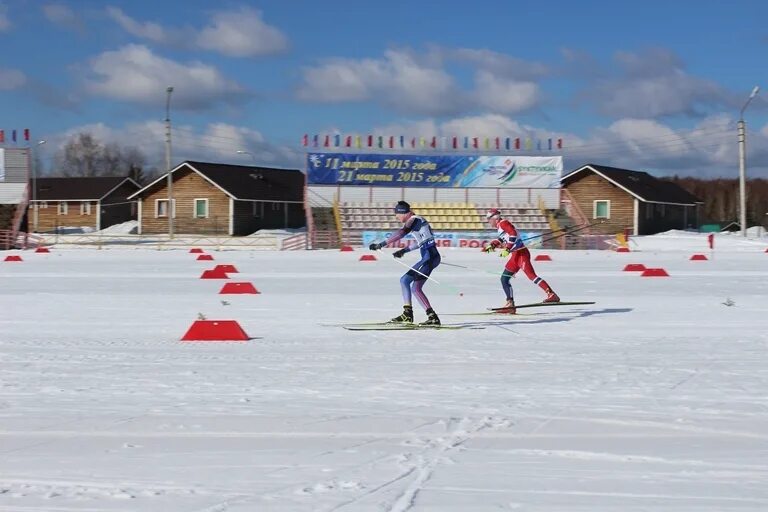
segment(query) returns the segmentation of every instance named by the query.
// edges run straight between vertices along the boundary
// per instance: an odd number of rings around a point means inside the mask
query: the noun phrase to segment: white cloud
[[[106,9],[107,15],[120,25],[122,29],[130,34],[143,39],[147,39],[156,43],[170,43],[172,38],[160,24],[149,22],[138,22],[124,13],[120,8],[109,6]]]
[[[679,115],[691,117],[702,117],[720,108],[730,106],[732,102],[728,94],[721,86],[710,80],[696,77],[686,72],[680,59],[670,51],[662,49],[655,49],[636,54],[624,52],[617,53],[615,59],[619,72],[605,78],[600,78],[588,85],[588,90],[583,94],[592,100],[602,114],[615,118],[643,118],[647,119]]]
[[[7,11],[6,6],[0,5],[0,32],[6,31],[11,28],[11,23],[7,15]]]
[[[165,101],[166,86],[172,85],[175,89],[172,96],[173,106],[178,108],[203,109],[222,103],[236,103],[242,101],[247,95],[243,88],[235,82],[227,79],[215,68],[198,62],[183,64],[155,55],[147,47],[140,45],[128,45],[118,50],[104,52],[90,61],[90,76],[86,82],[87,89],[92,93],[116,99],[145,104],[157,104]]]
[[[12,90],[23,86],[27,82],[27,78],[23,72],[14,69],[4,68],[0,68],[0,90]]]
[[[485,49],[477,49],[461,48],[453,50],[443,50],[445,57],[451,59],[472,64],[478,69],[497,76],[517,80],[525,81],[546,76],[551,72],[548,66],[540,63],[525,61],[512,56]]]
[[[315,67],[306,68],[303,73],[303,81],[297,92],[297,97],[303,101],[334,102],[377,101],[401,111],[433,115],[437,115],[460,111],[465,100],[457,88],[451,76],[442,69],[424,60],[420,60],[408,52],[391,50],[386,52],[382,59],[334,59]]]
[[[45,4],[42,9],[45,16],[50,22],[54,24],[76,32],[83,32],[85,28],[83,23],[79,16],[71,9],[67,6],[63,4],[50,3],[52,4]]]
[[[520,112],[531,108],[538,104],[540,97],[538,85],[532,82],[524,82],[501,78],[486,71],[479,71],[475,78],[476,87],[472,94],[476,103],[489,111],[508,113]]]
[[[371,101],[411,114],[446,116],[475,111],[514,113],[534,108],[540,101],[539,85],[532,81],[513,78],[513,74],[529,76],[545,73],[544,68],[536,65],[521,64],[517,59],[485,50],[447,50],[438,48],[421,55],[405,50],[387,50],[381,59],[332,59],[303,70],[302,79],[296,93],[298,99],[310,102],[354,102]],[[459,87],[455,79],[444,67],[447,58],[459,58],[478,67],[475,74],[474,89],[466,90]]]
[[[197,43],[199,47],[233,57],[252,57],[273,54],[284,51],[288,46],[288,41],[285,35],[276,28],[264,23],[261,12],[245,7],[234,11],[224,11],[216,13],[212,16],[212,24],[204,28],[200,33]]]
[[[288,49],[288,39],[280,30],[264,22],[260,11],[245,7],[235,10],[218,11],[212,14],[210,24],[202,28],[184,27],[165,27],[160,24],[148,21],[142,22],[131,17],[119,8],[112,6],[106,8],[107,15],[129,34],[155,43],[191,49],[202,49],[215,52],[232,57],[254,57],[278,53]]]

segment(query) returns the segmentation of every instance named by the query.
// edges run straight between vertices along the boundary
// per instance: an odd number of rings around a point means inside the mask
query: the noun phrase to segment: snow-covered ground
[[[595,300],[595,306],[526,309],[516,316],[451,316],[455,313],[481,312],[504,301],[496,274],[504,260],[475,251],[444,250],[444,262],[476,269],[440,266],[426,289],[444,323],[471,324],[485,329],[432,331],[354,332],[327,324],[388,319],[401,311],[398,277],[405,268],[379,252],[378,262],[358,262],[363,251],[262,252],[213,250],[214,262],[199,261],[185,250],[87,249],[53,248],[51,254],[20,252],[24,262],[0,262],[0,509],[4,511],[206,511],[616,511],[765,511],[768,501],[768,241],[717,234],[714,254],[706,247],[706,235],[671,233],[634,240],[631,253],[548,251],[554,261],[535,264],[564,300]],[[237,320],[253,339],[244,343],[183,343],[178,341],[197,317]],[[219,295],[223,281],[198,279],[202,271],[216,264],[233,264],[240,270],[229,281],[251,281],[262,293],[258,295]],[[542,292],[522,276],[513,281],[518,303],[541,300]],[[671,277],[649,278],[621,270],[629,262],[665,268]],[[707,254],[709,261],[688,261],[693,253]]]

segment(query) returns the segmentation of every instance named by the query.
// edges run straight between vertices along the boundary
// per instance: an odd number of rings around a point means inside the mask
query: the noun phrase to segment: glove
[[[491,244],[489,244],[484,247],[481,250],[486,253],[490,253],[495,251],[495,247]]]
[[[508,248],[507,250],[506,248],[502,250],[499,255],[500,258],[504,258],[508,256],[509,256],[510,252]]]
[[[381,249],[383,246],[383,244],[379,243],[371,243],[369,246],[369,250],[373,251]]]
[[[403,248],[394,252],[393,255],[396,258],[401,258],[408,252],[407,249]]]

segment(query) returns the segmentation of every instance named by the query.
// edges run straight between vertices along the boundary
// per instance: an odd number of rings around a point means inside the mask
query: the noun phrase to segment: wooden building
[[[572,207],[577,208],[588,222],[602,222],[591,229],[593,234],[614,234],[627,231],[635,235],[649,235],[673,229],[697,229],[699,225],[699,208],[704,203],[676,184],[656,178],[645,172],[628,170],[593,164],[587,164],[562,177],[560,181],[565,192],[572,202]]]
[[[182,234],[223,235],[248,235],[262,229],[298,228],[305,226],[304,201],[305,175],[300,170],[280,169],[189,161],[185,161],[171,171],[172,183],[171,191],[174,232]],[[129,198],[139,201],[139,234],[160,234],[168,232],[168,173],[135,193]]]
[[[87,227],[98,230],[117,224],[136,219],[136,205],[127,198],[141,188],[139,184],[129,177],[47,177],[35,179],[36,193],[30,201],[28,220],[29,230],[40,232],[51,232],[63,227]]]

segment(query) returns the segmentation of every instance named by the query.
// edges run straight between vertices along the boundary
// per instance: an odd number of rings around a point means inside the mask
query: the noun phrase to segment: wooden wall
[[[180,169],[174,172],[173,189],[173,196],[176,205],[174,221],[174,232],[180,234],[225,235],[229,234],[229,197],[220,189],[212,184],[197,173],[188,169]],[[143,198],[141,211],[141,234],[159,234],[168,232],[168,217],[156,217],[156,199],[167,199],[167,192],[166,181],[162,180],[152,189],[146,193]],[[194,199],[208,199],[208,218],[194,218]]]
[[[610,200],[610,217],[601,224],[592,227],[591,232],[595,234],[614,234],[622,232],[627,228],[633,228],[634,222],[634,197],[622,189],[614,185],[603,178],[586,170],[581,177],[565,186],[575,201],[584,213],[589,222],[596,222],[594,215],[594,200]]]
[[[91,207],[90,214],[81,214],[81,201],[48,201],[45,208],[39,206],[37,229],[38,232],[51,232],[62,227],[90,227],[97,230],[97,215],[99,207],[99,201],[90,201]],[[63,215],[58,215],[59,203],[67,203],[68,207],[67,213]],[[34,212],[31,208],[28,212],[30,229],[33,229],[34,223]]]

